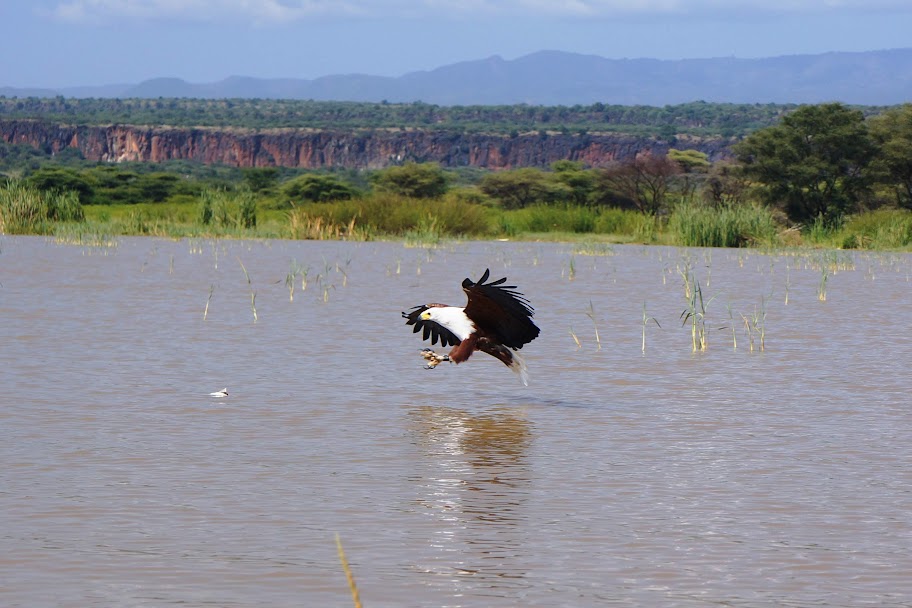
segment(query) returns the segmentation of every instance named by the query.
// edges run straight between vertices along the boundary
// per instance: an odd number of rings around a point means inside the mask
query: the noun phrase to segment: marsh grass
[[[740,247],[776,244],[779,229],[770,211],[758,205],[726,205],[719,207],[711,207],[689,203],[677,205],[669,218],[668,229],[677,245],[691,247]]]
[[[300,209],[295,209],[288,213],[288,222],[289,236],[293,239],[316,240],[352,240],[363,241],[370,240],[370,230],[362,227],[356,227],[356,218],[350,218],[347,224],[336,223],[324,217],[312,216]]]
[[[704,301],[701,284],[696,278],[689,263],[686,263],[684,268],[679,270],[682,276],[687,307],[681,312],[682,326],[691,323],[692,352],[707,351],[706,317],[707,307],[716,296]]]
[[[569,281],[573,281],[576,276],[576,272],[575,259],[573,255],[570,255],[569,261],[567,269],[565,270],[562,269],[562,276],[566,276]]]
[[[827,300],[827,284],[829,279],[830,273],[829,267],[826,265],[821,265],[820,268],[821,272],[819,282],[818,280],[817,292],[818,300],[822,302]]]
[[[306,289],[306,278],[308,270],[300,266],[294,258],[291,262],[290,269],[286,276],[285,283],[286,287],[289,291],[289,301],[294,302],[294,293],[297,283],[298,277],[303,275],[302,284],[302,291]]]
[[[884,250],[908,248],[912,243],[912,211],[896,209],[881,209],[850,217],[845,224],[832,236],[843,249],[869,249]]]
[[[767,299],[762,297],[759,310],[755,309],[753,315],[753,325],[758,333],[760,351],[765,351],[765,342],[767,309],[766,305]]]
[[[404,235],[404,246],[412,248],[419,247],[434,247],[439,245],[442,237],[441,232],[438,226],[437,220],[434,216],[430,215],[420,220],[418,225],[413,229],[407,230]]]
[[[533,205],[522,209],[501,211],[497,219],[499,232],[508,237],[555,234],[586,235],[612,235],[612,240],[619,241],[653,242],[656,232],[656,224],[654,218],[633,211],[614,208],[590,207],[571,205]]]
[[[293,210],[291,214],[300,214],[311,221],[321,220],[323,226],[338,227],[340,235],[344,238],[363,240],[377,236],[411,237],[420,240],[437,240],[441,237],[486,236],[493,234],[489,208],[466,202],[454,197],[445,197],[438,199],[416,199],[389,193],[377,193],[363,198],[329,203],[308,203]]]
[[[87,221],[79,223],[57,223],[54,228],[54,241],[60,244],[76,245],[108,249],[116,247],[118,243],[117,238],[107,231],[108,226],[93,221]]]
[[[577,255],[590,256],[611,256],[616,253],[610,244],[588,240],[576,244],[573,248],[573,253]]]
[[[212,224],[222,229],[254,229],[257,224],[257,198],[251,191],[242,189],[234,191],[220,188],[215,189],[207,188],[200,193],[198,207],[198,221],[204,225]]]
[[[11,234],[52,234],[57,222],[82,222],[85,218],[83,209],[76,192],[54,192],[42,191],[18,181],[11,181],[0,187],[0,232]]]

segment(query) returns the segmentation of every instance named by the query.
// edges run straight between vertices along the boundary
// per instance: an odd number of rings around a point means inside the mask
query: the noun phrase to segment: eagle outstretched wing
[[[460,343],[460,341],[455,334],[438,323],[431,321],[420,319],[420,315],[425,311],[434,306],[445,306],[441,304],[432,304],[428,305],[420,305],[415,307],[408,313],[402,311],[402,317],[407,319],[406,324],[414,326],[413,334],[423,330],[423,339],[426,340],[430,337],[432,346],[439,340],[442,346],[454,346]]]
[[[504,285],[506,277],[485,284],[491,273],[487,268],[481,277],[476,283],[467,278],[463,281],[462,286],[468,298],[468,302],[465,308],[465,314],[472,320],[479,332],[497,339],[501,344],[514,349],[518,349],[535,339],[541,331],[532,321],[534,310],[528,300],[520,293],[516,291],[516,285]]]

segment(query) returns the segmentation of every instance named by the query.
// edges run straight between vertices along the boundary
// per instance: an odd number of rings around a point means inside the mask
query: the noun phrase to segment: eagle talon
[[[421,350],[422,357],[428,362],[424,369],[433,369],[441,363],[441,362],[450,361],[449,355],[439,355],[429,348],[425,348]]]

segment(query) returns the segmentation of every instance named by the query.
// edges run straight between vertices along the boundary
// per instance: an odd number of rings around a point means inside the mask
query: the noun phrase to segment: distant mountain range
[[[20,89],[0,86],[0,96],[17,97],[181,98],[274,98],[372,102],[424,102],[439,105],[587,105],[599,102],[607,104],[663,106],[697,101],[739,103],[819,103],[833,101],[862,105],[890,105],[912,102],[912,48],[862,52],[839,52],[754,59],[722,58],[672,60],[644,59],[615,59],[556,51],[542,51],[508,61],[497,56],[447,65],[430,71],[412,72],[399,77],[383,77],[358,74],[333,75],[312,79],[265,79],[235,76],[217,82],[198,84],[175,78],[158,78],[135,84],[49,89]]]

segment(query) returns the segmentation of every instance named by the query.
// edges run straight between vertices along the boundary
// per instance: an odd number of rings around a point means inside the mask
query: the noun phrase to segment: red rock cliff
[[[617,160],[630,159],[641,153],[663,154],[671,147],[696,149],[705,153],[713,160],[729,156],[730,140],[710,139],[680,141],[673,146],[659,140],[620,134],[533,134],[512,136],[491,134],[409,130],[370,130],[336,131],[295,129],[260,131],[238,129],[150,127],[127,125],[93,126],[73,126],[26,120],[0,121],[0,139],[9,143],[22,143],[57,152],[69,147],[77,148],[87,160],[114,162],[137,161],[158,162],[177,159],[241,167],[279,166],[305,168],[380,168],[405,161],[436,162],[445,167],[473,166],[491,169],[509,169],[521,167],[546,167],[557,160],[574,160],[595,167]]]

